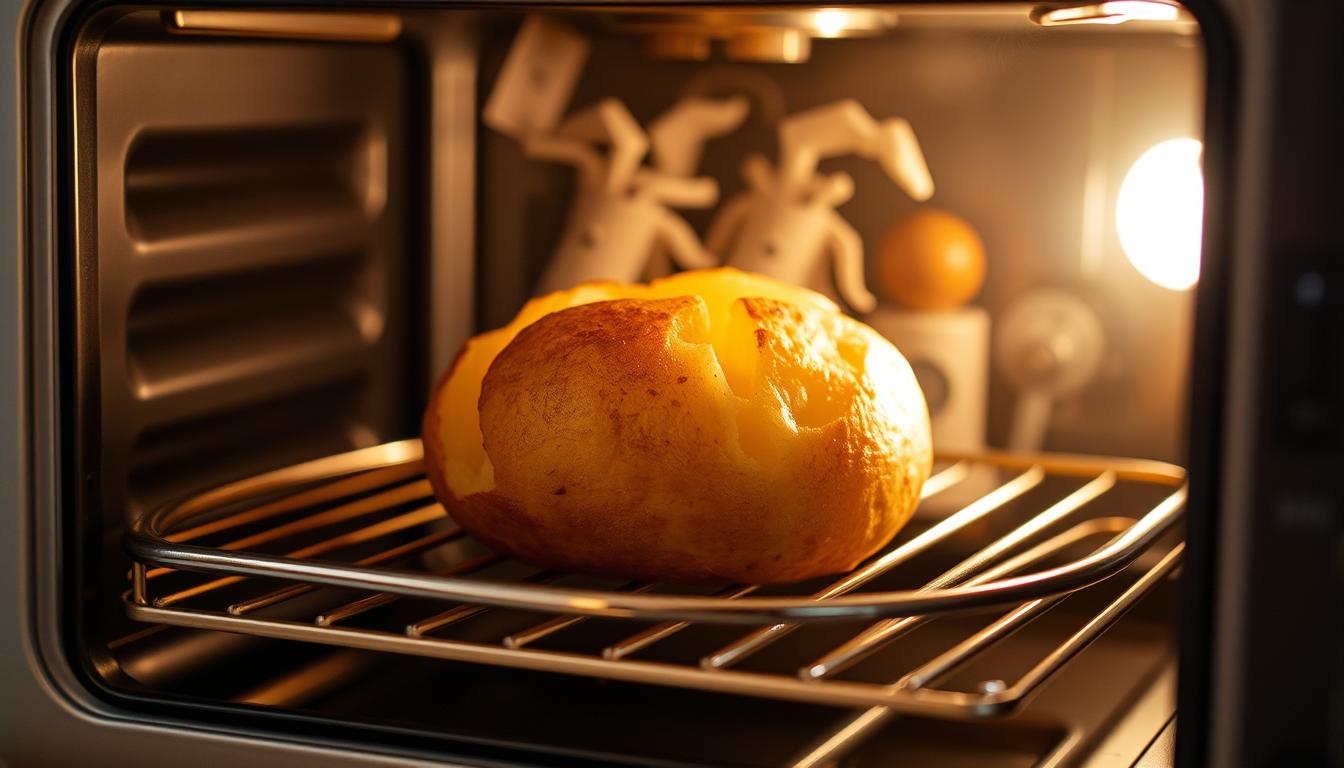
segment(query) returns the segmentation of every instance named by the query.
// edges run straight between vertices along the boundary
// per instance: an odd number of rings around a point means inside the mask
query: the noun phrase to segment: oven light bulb
[[[1194,139],[1183,138],[1164,141],[1145,151],[1128,171],[1120,187],[1116,207],[1116,225],[1122,249],[1130,262],[1144,277],[1156,284],[1172,290],[1186,290],[1195,284],[1199,276],[1202,231],[1203,181],[1201,166],[1202,144]]]

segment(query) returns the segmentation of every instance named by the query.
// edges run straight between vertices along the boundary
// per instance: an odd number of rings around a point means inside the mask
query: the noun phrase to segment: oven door
[[[1344,498],[1338,470],[1344,463],[1344,331],[1344,243],[1338,226],[1344,201],[1338,179],[1344,168],[1344,153],[1336,139],[1344,128],[1344,102],[1325,92],[1344,77],[1344,63],[1334,43],[1344,31],[1344,12],[1333,2],[1306,2],[1280,5],[1258,22],[1240,26],[1236,69],[1240,87],[1223,95],[1234,100],[1213,108],[1241,115],[1223,147],[1236,162],[1205,164],[1210,172],[1225,173],[1222,184],[1211,183],[1210,215],[1222,204],[1230,214],[1222,229],[1210,231],[1206,251],[1228,255],[1209,265],[1219,288],[1199,295],[1203,359],[1196,359],[1189,562],[1185,569],[1179,752],[1183,765],[1344,765],[1344,657],[1340,652],[1341,613],[1333,609],[1340,591]]]

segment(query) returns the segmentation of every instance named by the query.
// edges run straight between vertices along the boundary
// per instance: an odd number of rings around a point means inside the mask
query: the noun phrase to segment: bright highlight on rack
[[[1203,183],[1201,164],[1202,144],[1195,139],[1181,138],[1162,142],[1149,149],[1133,164],[1121,184],[1116,206],[1116,225],[1123,251],[1136,269],[1152,282],[1172,290],[1184,290],[1193,286],[1199,277],[1202,233]]]
[[[1095,2],[1037,7],[1031,14],[1032,20],[1042,26],[1058,26],[1084,24],[1118,24],[1130,21],[1176,21],[1180,15],[1180,7],[1161,0],[1110,0],[1106,2]]]

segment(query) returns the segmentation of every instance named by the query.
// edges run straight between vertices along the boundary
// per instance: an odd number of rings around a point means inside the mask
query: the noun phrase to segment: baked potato
[[[814,292],[729,268],[683,273],[645,285],[590,283],[530,301],[509,325],[470,340],[434,390],[423,424],[426,470],[438,497],[456,521],[489,546],[539,566],[653,581],[684,582],[783,583],[849,569],[886,543],[911,516],[931,468],[930,429],[925,401],[907,362],[888,341]]]

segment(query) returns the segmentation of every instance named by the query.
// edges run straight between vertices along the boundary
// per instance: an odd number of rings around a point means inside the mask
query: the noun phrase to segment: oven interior
[[[819,168],[853,178],[854,196],[837,209],[865,244],[867,284],[879,285],[878,246],[890,225],[929,205],[970,221],[986,246],[985,283],[972,302],[995,324],[977,354],[986,359],[980,437],[987,448],[1021,448],[1024,390],[1011,352],[999,352],[1006,318],[1032,294],[1053,293],[1089,309],[1097,332],[1083,337],[1092,367],[1086,382],[1056,396],[1029,449],[1182,463],[1194,289],[1174,290],[1138,270],[1117,226],[1117,203],[1141,156],[1169,140],[1201,137],[1205,72],[1199,27],[1187,11],[1157,2],[1124,23],[1044,23],[1107,5],[994,3],[805,8],[512,7],[320,10],[105,8],[70,26],[68,83],[69,429],[76,455],[67,484],[66,644],[92,690],[116,705],[147,716],[485,764],[795,765],[862,708],[665,686],[132,621],[124,603],[131,563],[123,542],[132,523],[182,496],[287,465],[415,437],[430,386],[471,334],[504,325],[533,293],[563,232],[576,181],[571,168],[537,159],[481,118],[522,29],[538,17],[588,43],[565,112],[615,97],[645,126],[683,97],[745,98],[751,108],[735,130],[706,142],[695,174],[716,180],[721,203],[746,189],[740,164],[752,151],[772,155],[785,116],[851,98],[876,117],[901,116],[913,127],[937,190],[926,206],[902,191],[871,158],[824,158]],[[996,766],[1074,764],[1106,754],[1137,756],[1173,714],[1175,581],[1166,577],[1010,716],[954,719],[900,713],[835,755],[842,765]],[[984,653],[953,682],[971,690],[1026,671],[1132,584],[1119,576],[1076,594]],[[1053,475],[1005,503],[999,515],[951,534],[923,559],[884,573],[865,590],[922,584],[1076,487]],[[859,680],[892,680],[999,615],[979,610],[954,614],[891,642],[851,670]],[[869,621],[808,625],[749,661],[749,669],[781,673],[844,642]],[[570,624],[536,641],[561,653],[602,647],[630,632],[630,622],[597,619]],[[697,624],[658,645],[655,657],[694,660],[742,635],[743,627]],[[493,608],[453,629],[472,642],[496,643],[549,617]],[[1151,489],[1121,489],[1087,508],[1091,520],[1158,502]],[[932,497],[897,542],[919,535],[969,500]],[[324,588],[280,607],[280,617],[311,615],[352,594]],[[358,616],[356,626],[399,625],[425,612],[406,601]],[[716,213],[712,207],[677,211],[703,237]],[[225,589],[226,603],[277,585],[254,579]],[[672,262],[655,253],[642,276],[668,273]],[[1161,551],[1142,555],[1126,573],[1150,569]],[[550,74],[568,71],[562,50]]]

